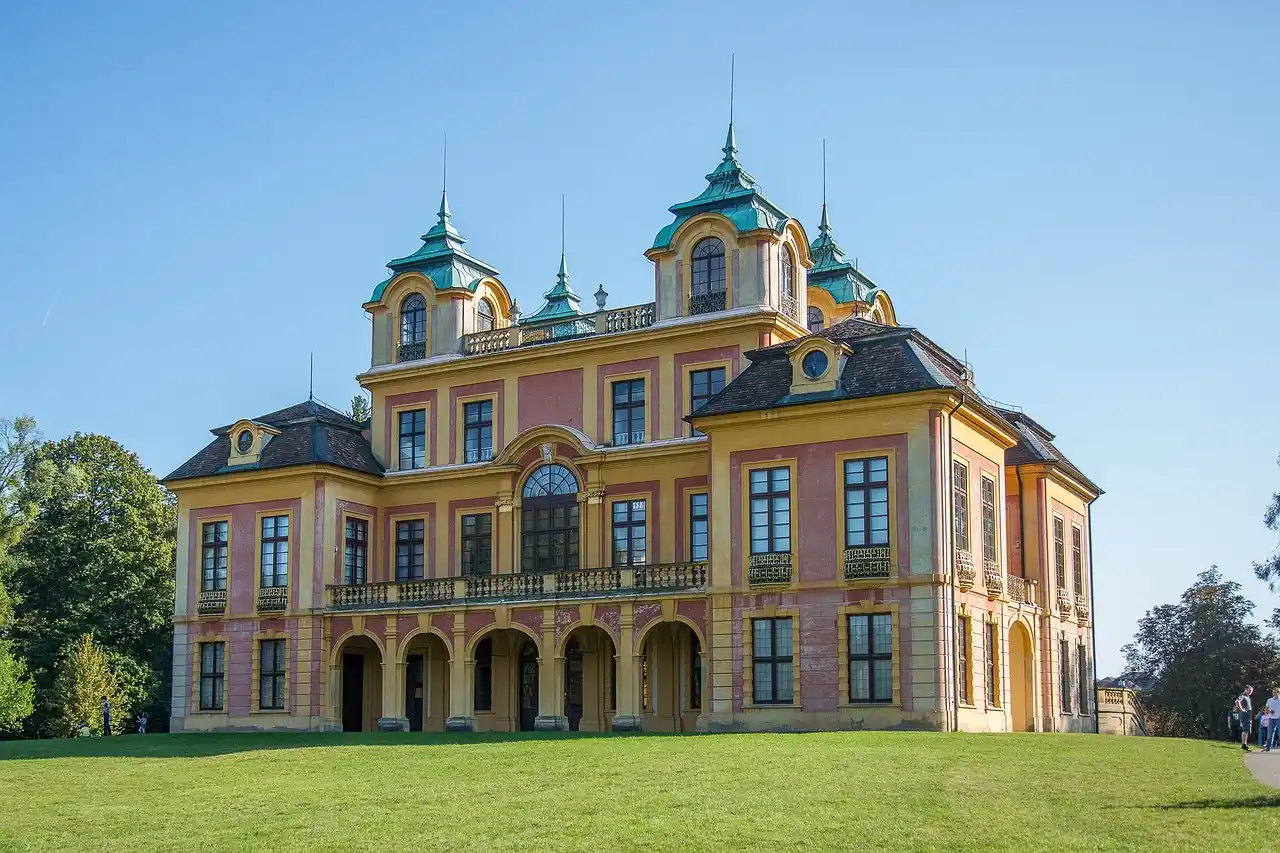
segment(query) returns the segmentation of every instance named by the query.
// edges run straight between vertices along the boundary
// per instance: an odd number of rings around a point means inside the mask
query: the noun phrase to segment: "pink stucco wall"
[[[387,396],[384,400],[384,439],[387,450],[387,460],[389,467],[394,468],[398,466],[398,444],[396,440],[398,426],[391,410],[396,406],[411,406],[415,404],[421,404],[427,408],[426,438],[427,466],[437,465],[436,426],[438,416],[437,395],[435,390]]]
[[[419,517],[424,520],[425,553],[423,574],[426,579],[447,575],[447,570],[439,575],[435,557],[436,544],[435,503],[418,504],[389,507],[384,511],[381,530],[382,541],[388,546],[380,550],[380,565],[376,567],[370,561],[369,570],[370,580],[390,581],[395,579],[395,557],[396,545],[392,516],[396,516],[395,521],[409,521]]]
[[[674,378],[676,409],[670,414],[671,436],[692,435],[692,428],[682,419],[690,413],[690,389],[686,388],[685,371],[688,366],[706,362],[729,360],[730,365],[726,373],[726,385],[739,374],[740,347],[736,346],[724,347],[677,353],[674,357]]]
[[[504,401],[505,385],[501,380],[492,381],[456,386],[450,389],[450,412],[449,453],[448,462],[452,463],[462,461],[461,448],[457,447],[461,409],[458,403],[459,397],[489,394],[496,395],[493,405],[493,451],[496,456],[503,446],[503,431],[505,411]]]
[[[645,384],[645,419],[646,438],[651,441],[659,436],[660,398],[659,361],[657,357],[646,358],[600,365],[597,369],[597,417],[595,438],[599,442],[604,443],[613,441],[612,423],[607,421],[612,410],[612,396],[611,377],[648,370],[648,378]]]
[[[292,511],[289,554],[290,608],[297,607],[300,556],[298,525],[308,523],[301,516],[301,498],[294,499],[205,508],[191,511],[188,529],[188,575],[187,612],[194,613],[200,588],[202,565],[202,524],[209,519],[230,516],[229,530],[230,542],[228,557],[228,615],[251,615],[255,613],[255,573],[259,570],[257,548],[257,513],[275,511]]]
[[[524,376],[520,376],[518,384],[519,428],[521,432],[534,426],[546,424],[563,424],[583,431],[583,370],[582,368]]]

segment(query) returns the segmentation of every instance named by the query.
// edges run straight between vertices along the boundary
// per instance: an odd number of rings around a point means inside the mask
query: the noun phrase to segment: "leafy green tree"
[[[1254,564],[1255,573],[1259,579],[1268,582],[1271,591],[1275,592],[1280,581],[1280,548],[1277,548],[1271,555],[1262,561]],[[1272,496],[1263,514],[1263,522],[1265,527],[1274,532],[1280,534],[1280,492],[1276,492]],[[1280,631],[1280,607],[1273,611],[1268,623],[1273,629]],[[1276,462],[1280,466],[1280,458]]]
[[[21,723],[32,714],[34,707],[34,685],[27,673],[25,664],[12,654],[7,641],[0,641],[0,731],[10,731],[18,729]]]
[[[362,423],[368,419],[371,415],[371,410],[369,401],[361,394],[357,394],[352,399],[350,408],[347,414],[350,418],[358,423]]]
[[[15,560],[9,551],[33,513],[42,488],[23,488],[23,476],[28,460],[39,446],[40,439],[35,420],[27,415],[16,418],[0,418],[0,730],[12,730],[33,712],[34,686],[24,661],[14,655],[9,633],[13,617],[13,603],[5,583],[12,570]],[[31,478],[33,485],[44,483],[46,469],[36,469]]]
[[[113,732],[119,733],[123,723],[129,719],[129,697],[124,693],[109,656],[103,648],[96,644],[91,634],[84,634],[69,645],[60,657],[58,672],[53,689],[53,714],[49,728],[50,733],[63,737],[75,737],[85,725],[94,734],[103,734],[102,702],[105,697],[110,701]]]
[[[19,653],[26,659],[36,681],[35,730],[49,731],[57,707],[55,683],[61,652],[87,633],[107,651],[123,656],[148,672],[146,697],[130,697],[129,704],[149,709],[156,720],[167,719],[174,576],[175,505],[172,498],[134,456],[108,437],[80,434],[43,445],[26,463],[23,488],[47,490],[14,550],[17,560],[10,580],[15,599],[12,635]],[[48,477],[49,466],[57,473]]]
[[[1242,594],[1240,583],[1224,580],[1216,565],[1202,573],[1177,603],[1155,606],[1140,619],[1134,640],[1123,648],[1128,667],[1123,677],[1145,686],[1140,695],[1149,710],[1154,734],[1179,737],[1218,738],[1227,736],[1227,715],[1237,694],[1249,683],[1266,695],[1268,686],[1280,675],[1280,662],[1274,639],[1264,634],[1259,626],[1249,621],[1255,605]]]

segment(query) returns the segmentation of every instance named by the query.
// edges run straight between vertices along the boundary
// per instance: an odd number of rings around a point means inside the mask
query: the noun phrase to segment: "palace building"
[[[455,226],[443,192],[437,221],[413,253],[395,260],[362,307],[372,318],[371,362],[358,379],[372,400],[364,423],[312,401],[216,427],[212,442],[164,480],[179,499],[172,728],[183,729],[700,731],[895,728],[984,731],[1095,731],[1090,507],[1101,491],[1055,447],[1052,433],[1025,413],[982,396],[970,367],[897,318],[888,294],[852,264],[835,239],[824,202],[816,238],[768,198],[739,162],[732,124],[719,162],[699,196],[678,204],[645,253],[654,269],[652,302],[610,308],[602,286],[592,309],[573,291],[565,261],[537,311],[522,317],[497,269],[474,256]]]

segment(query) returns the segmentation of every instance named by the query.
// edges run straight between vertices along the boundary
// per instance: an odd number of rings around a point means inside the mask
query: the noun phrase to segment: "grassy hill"
[[[0,744],[0,851],[363,851],[839,850],[964,851],[1255,850],[1264,839],[1280,846],[1280,793],[1253,782],[1236,747],[1219,743],[1078,735],[982,735],[903,733],[829,733],[756,735],[559,737],[395,735],[160,735]]]

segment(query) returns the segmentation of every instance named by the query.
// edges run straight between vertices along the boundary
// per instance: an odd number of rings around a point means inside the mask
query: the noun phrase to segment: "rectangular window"
[[[953,479],[953,504],[955,545],[957,549],[968,551],[970,547],[968,512],[968,470],[965,465],[957,461],[953,461],[952,475]]]
[[[995,562],[997,558],[996,539],[995,482],[991,477],[983,476],[981,480],[981,513],[983,557],[984,561]]]
[[[846,460],[844,464],[845,524],[846,548],[866,546],[884,546],[889,544],[889,509],[887,456],[874,458]]]
[[[1077,647],[1076,657],[1079,704],[1080,713],[1085,714],[1089,713],[1089,700],[1093,692],[1092,685],[1091,669],[1085,646],[1082,642]]]
[[[726,376],[725,367],[690,371],[690,406],[689,410],[691,414],[696,411],[724,388]],[[694,429],[693,435],[703,435],[701,431]]]
[[[467,576],[492,574],[492,515],[488,513],[463,515],[461,520],[462,532],[461,539],[462,561],[462,575]]]
[[[957,673],[960,701],[965,704],[971,704],[970,682],[971,684],[970,661],[970,630],[971,624],[969,616],[959,616],[957,629],[959,634],[958,639]]]
[[[261,518],[261,587],[284,587],[288,585],[289,541],[289,515],[269,516]]]
[[[521,512],[521,567],[524,572],[573,570],[579,568],[579,508],[574,495],[557,497],[548,503],[540,499],[536,505],[525,504]]]
[[[1073,709],[1072,698],[1072,684],[1070,659],[1071,655],[1070,642],[1065,638],[1060,640],[1060,647],[1059,651],[1060,661],[1060,705],[1063,713],[1071,713]]]
[[[997,640],[994,624],[990,622],[984,622],[984,642],[987,704],[992,707],[998,707],[998,681]]]
[[[892,701],[892,615],[887,613],[849,616],[849,671],[850,701],[860,703]]]
[[[627,500],[612,502],[613,567],[644,565],[647,561],[646,510],[646,500]]]
[[[399,470],[407,470],[420,469],[426,467],[426,409],[399,412],[398,436],[399,444]]]
[[[1075,593],[1084,594],[1082,547],[1082,530],[1073,524],[1071,532],[1072,562],[1072,575]]]
[[[708,495],[704,493],[690,494],[690,519],[689,526],[690,545],[689,558],[693,561],[707,561],[709,554],[709,510]]]
[[[1053,524],[1055,579],[1057,588],[1066,589],[1065,558],[1064,533],[1064,519],[1054,516]]]
[[[221,711],[224,707],[225,657],[225,643],[221,642],[200,643],[199,651],[200,660],[199,709],[203,711]]]
[[[464,403],[464,461],[468,463],[487,461],[491,460],[493,455],[493,402],[489,400]]]
[[[283,710],[284,706],[286,670],[285,641],[282,639],[260,640],[260,665],[259,708],[263,710]]]
[[[424,578],[425,554],[425,524],[422,519],[396,522],[396,581],[402,581],[420,579]]]
[[[345,524],[344,574],[343,583],[348,585],[367,583],[368,523],[365,519],[347,518]]]
[[[752,619],[753,633],[753,703],[758,704],[788,704],[794,701],[793,667],[792,622],[791,618]]]
[[[228,544],[228,521],[218,521],[202,524],[202,562],[201,591],[225,590],[227,586]]]
[[[778,553],[791,553],[790,490],[790,469],[786,467],[779,468],[754,470],[750,472],[750,504],[751,554]]]
[[[618,445],[638,444],[645,442],[645,379],[640,378],[612,382],[613,404],[613,444]]]

